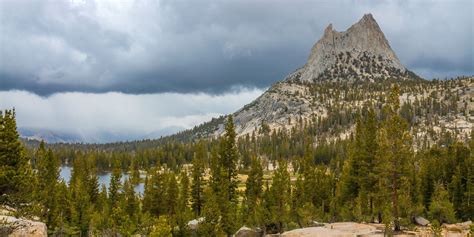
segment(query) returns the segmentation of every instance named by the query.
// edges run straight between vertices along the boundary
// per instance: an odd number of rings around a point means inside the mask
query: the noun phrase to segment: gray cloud
[[[304,64],[314,42],[321,36],[326,25],[332,22],[336,29],[343,31],[367,12],[372,12],[402,62],[409,68],[427,78],[474,74],[473,2],[469,0],[440,1],[279,1],[249,0],[213,1],[209,0],[197,1],[173,0],[151,1],[66,1],[46,0],[28,1],[4,0],[0,3],[0,90],[20,89],[30,91],[40,95],[48,95],[59,92],[107,92],[114,91],[128,93],[194,92],[223,93],[237,86],[264,88]]]
[[[41,137],[45,136],[68,138],[72,141],[91,142],[105,142],[149,138],[158,138],[163,135],[168,135],[181,130],[187,129],[216,117],[236,111],[243,105],[252,101],[261,94],[263,90],[249,90],[243,89],[235,92],[218,95],[211,95],[203,93],[189,94],[169,93],[133,95],[114,92],[97,94],[76,92],[64,93],[57,93],[48,97],[42,97],[26,91],[14,91],[0,92],[0,110],[15,107],[17,115],[17,122],[23,135],[30,136],[40,135]]]

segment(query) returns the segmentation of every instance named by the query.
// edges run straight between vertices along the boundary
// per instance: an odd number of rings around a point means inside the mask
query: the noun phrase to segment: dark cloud
[[[372,12],[402,62],[409,68],[427,78],[474,74],[473,57],[473,1],[437,1],[266,1],[262,0],[200,1],[169,0],[157,1],[64,1],[48,0],[28,1],[2,0],[0,4],[0,90],[21,89],[44,95],[66,91],[97,92],[117,91],[126,93],[195,92],[222,93],[238,86],[263,88],[278,80],[305,63],[310,49],[316,40],[321,36],[326,25],[332,22],[336,30],[344,30],[359,19],[365,12]]]
[[[46,97],[42,97],[26,91],[0,91],[0,110],[16,107],[18,125],[23,136],[42,137],[50,141],[60,141],[105,142],[150,138],[158,138],[164,135],[168,135],[180,130],[187,129],[221,115],[233,112],[258,97],[264,91],[256,89],[254,90],[243,89],[220,95],[211,95],[203,93],[186,94],[174,93],[145,94],[135,95],[114,92],[106,93],[81,93],[77,92],[65,93],[59,93]]]

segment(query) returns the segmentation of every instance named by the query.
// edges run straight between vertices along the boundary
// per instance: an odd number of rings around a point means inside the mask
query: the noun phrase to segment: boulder
[[[326,225],[326,223],[319,222],[317,221],[313,221],[312,223],[312,227],[321,227]]]
[[[197,230],[199,223],[202,223],[200,222],[204,221],[204,217],[201,217],[197,219],[194,219],[188,222],[187,225],[190,230]]]
[[[418,216],[414,218],[415,224],[422,226],[427,226],[429,224],[431,224],[429,223],[431,222],[426,219],[422,217]]]
[[[28,220],[20,218],[17,218],[12,216],[0,215],[0,236],[19,237],[47,237],[47,228],[45,224],[41,222]]]
[[[471,221],[467,221],[465,222],[453,224],[444,224],[442,225],[448,232],[453,233],[468,233],[472,224],[472,222]]]
[[[252,229],[245,226],[242,226],[234,235],[234,237],[260,237],[262,236],[262,232],[257,230]]]
[[[449,232],[462,233],[463,231],[462,227],[456,224],[443,224],[442,227],[443,227]]]
[[[472,221],[465,221],[467,222],[458,223],[457,225],[461,226],[459,227],[462,228],[464,230],[469,230],[471,225],[473,225]]]

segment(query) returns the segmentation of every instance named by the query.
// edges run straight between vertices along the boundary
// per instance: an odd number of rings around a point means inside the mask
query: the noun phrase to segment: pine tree
[[[152,195],[153,187],[151,177],[152,177],[151,174],[152,170],[150,169],[147,173],[144,183],[144,190],[142,202],[144,212],[146,213],[150,213],[150,211],[152,204]]]
[[[57,191],[59,174],[59,161],[54,155],[51,149],[49,149],[46,151],[44,142],[41,142],[36,156],[37,160],[38,188],[37,190],[38,194],[37,194],[40,202],[43,207],[42,215],[41,215],[44,220],[49,228],[53,229],[57,226],[58,222],[58,213],[57,196],[53,194]]]
[[[131,179],[126,179],[123,186],[124,200],[123,198],[124,203],[122,204],[125,212],[126,212],[131,219],[134,219],[136,214],[139,212],[139,201],[136,196],[133,183],[132,183]]]
[[[156,224],[154,226],[153,224],[152,230],[149,234],[150,237],[171,237],[172,235],[172,229],[167,220],[166,216],[161,216],[156,220]]]
[[[29,159],[25,154],[24,148],[20,142],[17,130],[14,110],[5,110],[3,114],[0,110],[0,194],[0,203],[12,206],[20,211],[24,208],[29,206],[23,204],[30,202],[33,198],[32,193],[35,181],[29,161]]]
[[[271,232],[273,232],[272,227],[272,226],[276,226],[274,224],[274,216],[275,214],[273,210],[275,205],[275,198],[276,198],[273,194],[271,189],[270,188],[268,180],[265,182],[265,186],[264,191],[262,197],[262,204],[261,206],[259,220],[263,223],[262,228],[264,230],[264,234]]]
[[[166,201],[167,213],[170,217],[175,215],[177,211],[178,203],[179,192],[178,185],[175,174],[172,172],[168,174],[167,173],[166,190]]]
[[[121,193],[120,191],[122,187],[121,181],[122,175],[122,171],[118,162],[116,162],[111,176],[109,187],[109,196],[110,206],[109,206],[111,209],[117,206],[118,203],[120,199]]]
[[[379,182],[384,182],[384,185],[388,184],[391,200],[391,218],[393,219],[395,231],[400,231],[400,218],[410,218],[409,216],[400,216],[400,205],[399,201],[401,193],[403,180],[409,178],[409,168],[413,158],[412,149],[412,139],[410,134],[409,134],[407,122],[398,114],[400,108],[399,95],[399,89],[396,85],[391,92],[387,104],[384,109],[386,119],[383,123],[378,135],[379,144],[378,155],[381,163],[379,169],[380,170],[384,170],[385,175],[379,178]]]
[[[287,162],[282,160],[279,163],[272,180],[272,186],[270,187],[270,191],[271,195],[274,195],[274,202],[272,208],[273,215],[273,220],[277,227],[277,231],[281,233],[283,232],[287,223],[289,219],[289,203],[291,192],[290,176],[287,169],[288,169]]]
[[[77,227],[80,235],[87,235],[92,212],[92,208],[89,195],[85,186],[82,179],[77,179],[71,184],[71,197],[73,201],[72,206],[72,220],[73,225]]]
[[[189,232],[188,233],[188,228],[187,223],[191,216],[191,213],[188,205],[189,203],[189,179],[186,168],[180,174],[180,185],[178,202],[177,207],[177,212],[175,220],[179,230],[174,232],[176,236],[187,236]]]
[[[132,184],[135,185],[139,184],[140,180],[140,173],[138,163],[136,160],[136,157],[135,157],[131,159],[130,169],[131,179]]]
[[[203,161],[207,156],[204,144],[201,142],[198,146],[198,150],[195,155],[192,162],[193,166],[192,167],[192,173],[191,196],[191,203],[193,211],[196,217],[201,215],[202,207],[204,202],[203,193],[205,182],[204,177],[204,165]]]
[[[72,202],[70,193],[66,184],[64,181],[59,182],[55,191],[53,192],[56,197],[57,203],[57,224],[54,229],[50,229],[52,233],[61,236],[66,236],[71,234],[71,227],[69,222],[72,217],[71,207],[72,209]]]
[[[303,179],[301,174],[299,174],[295,183],[292,188],[293,188],[291,194],[292,194],[291,199],[291,214],[292,220],[296,222],[300,228],[305,227],[311,221],[314,210],[313,206],[306,199],[305,195],[305,191]]]
[[[471,153],[470,157],[466,163],[467,172],[466,173],[466,180],[465,191],[463,195],[462,210],[463,210],[462,214],[462,218],[467,219],[473,216],[474,216],[474,152],[472,152]],[[472,143],[471,147],[471,151],[474,149],[474,145],[473,138],[472,138],[471,143]],[[470,135],[474,136],[474,132]]]
[[[149,177],[147,180],[143,200],[143,210],[150,213],[154,216],[159,216],[168,212],[168,208],[166,203],[167,199],[166,192],[166,177],[167,177],[165,173],[161,173],[159,167],[155,167],[149,171]]]
[[[99,185],[97,172],[97,168],[94,162],[96,158],[93,154],[89,154],[83,159],[82,159],[84,164],[83,164],[85,168],[83,171],[83,177],[85,185],[92,203],[96,204],[98,198],[99,192]]]
[[[372,108],[367,111],[367,118],[359,117],[356,123],[356,131],[349,150],[349,159],[344,163],[343,172],[338,187],[338,193],[337,197],[339,204],[340,213],[344,219],[351,220],[355,219],[368,221],[374,219],[374,195],[376,195],[375,186],[376,188],[377,175],[375,167],[375,152],[377,148],[376,133],[377,135],[377,121],[375,112]]]
[[[230,236],[236,231],[237,207],[237,187],[238,183],[237,176],[237,168],[238,156],[236,146],[236,135],[232,115],[229,115],[225,129],[225,133],[221,139],[219,152],[220,170],[221,173],[219,182],[220,190],[221,191],[216,193],[221,195],[219,203],[221,210],[221,219],[222,227],[225,233]]]
[[[221,166],[223,174],[223,181],[225,188],[226,196],[230,202],[235,202],[237,194],[236,192],[237,186],[237,168],[238,156],[236,146],[236,135],[232,115],[229,115],[225,129],[225,133],[221,141],[219,154],[220,156]]]
[[[371,106],[368,112],[367,118],[364,122],[364,128],[363,135],[364,133],[363,152],[364,156],[361,157],[360,174],[361,174],[358,181],[361,190],[359,193],[359,199],[362,205],[361,208],[362,208],[361,213],[364,217],[369,217],[370,222],[374,220],[374,199],[377,191],[375,189],[378,175],[375,171],[376,160],[375,153],[378,147],[376,138],[377,134],[378,124],[375,111]]]
[[[92,229],[92,232],[96,234],[96,235],[100,235],[112,226],[111,208],[109,208],[109,204],[107,189],[105,185],[106,184],[103,184],[100,190],[97,201],[95,211],[91,219],[91,223],[90,225]]]
[[[220,220],[221,213],[220,212],[220,208],[218,204],[219,199],[218,198],[212,189],[208,188],[205,191],[206,201],[203,208],[203,214],[204,220],[199,224],[198,229],[198,236],[208,236],[213,237],[222,236],[224,233],[222,228],[222,224]]]
[[[447,192],[442,184],[437,184],[432,199],[429,209],[429,215],[433,220],[437,220],[440,223],[454,223],[456,220],[453,204],[449,200],[448,192]]]
[[[246,182],[245,197],[245,221],[247,225],[254,226],[259,225],[258,220],[258,207],[260,204],[263,192],[263,169],[261,164],[259,160],[254,157],[251,162],[251,168]]]
[[[344,163],[341,175],[340,180],[337,185],[336,197],[337,201],[337,207],[336,211],[337,215],[341,216],[343,220],[354,220],[355,218],[354,210],[356,205],[356,201],[355,199],[358,192],[358,185],[354,170],[356,167],[354,158],[351,156]]]
[[[180,206],[184,209],[180,209],[183,210],[188,208],[189,200],[189,178],[187,173],[188,173],[186,169],[184,169],[180,174],[180,181],[179,198]]]

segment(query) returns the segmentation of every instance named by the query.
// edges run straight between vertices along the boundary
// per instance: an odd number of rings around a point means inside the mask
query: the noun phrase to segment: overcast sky
[[[214,116],[232,112],[255,98],[266,88],[305,63],[312,45],[320,38],[326,26],[331,22],[336,30],[343,31],[362,17],[364,13],[372,13],[401,61],[407,68],[428,79],[474,74],[473,0],[405,1],[313,1],[241,0],[212,1],[172,0],[109,1],[55,0],[0,0],[0,109],[16,107],[20,127],[53,130],[59,132],[79,134],[86,141],[100,142],[160,135],[191,127]]]

